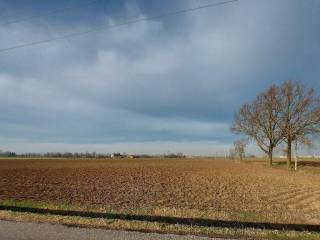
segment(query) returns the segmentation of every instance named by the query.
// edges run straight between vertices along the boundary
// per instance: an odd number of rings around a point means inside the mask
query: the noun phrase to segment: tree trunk
[[[294,156],[295,164],[293,165],[295,165],[294,169],[296,170],[294,171],[297,171],[298,163],[297,148],[298,148],[297,143],[297,141],[295,141]]]
[[[269,167],[272,167],[273,159],[273,153],[272,149],[269,149],[269,154],[268,152],[269,160]]]
[[[291,170],[292,160],[292,141],[290,140],[288,140],[287,151],[287,167],[290,171]]]

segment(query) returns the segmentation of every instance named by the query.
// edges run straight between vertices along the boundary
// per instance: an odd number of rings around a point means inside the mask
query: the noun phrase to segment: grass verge
[[[107,219],[97,219],[78,217],[72,217],[24,213],[20,213],[8,211],[0,211],[0,220],[21,221],[45,223],[61,224],[67,226],[84,227],[104,229],[115,230],[140,231],[141,232],[153,232],[167,234],[189,234],[199,236],[231,238],[250,239],[272,239],[276,240],[280,239],[295,240],[315,240],[320,239],[320,234],[316,233],[306,232],[284,231],[272,230],[242,229],[217,228],[209,227],[192,226],[188,225],[158,223],[154,222],[136,221],[115,220]]]
[[[187,224],[170,224],[166,223],[142,221],[101,218],[95,218],[68,216],[52,215],[29,213],[23,213],[8,211],[0,211],[0,219],[4,220],[19,221],[25,221],[60,224],[70,226],[97,228],[116,230],[122,230],[146,232],[166,233],[177,234],[188,234],[200,236],[232,238],[253,239],[265,239],[310,240],[320,239],[320,233],[310,232],[272,230],[248,228],[234,228],[216,227],[198,226]],[[119,211],[98,206],[77,206],[64,203],[56,204],[58,203],[46,203],[27,201],[20,201],[8,200],[6,201],[0,201],[1,206],[2,205],[21,207],[38,208],[52,209],[59,210],[94,211],[114,213],[119,213]],[[142,209],[138,211],[122,210],[123,214],[137,213],[137,212],[146,214],[151,212],[149,209]]]

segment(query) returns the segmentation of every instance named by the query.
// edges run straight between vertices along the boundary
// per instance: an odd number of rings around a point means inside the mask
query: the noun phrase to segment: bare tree
[[[273,151],[276,146],[281,143],[283,139],[282,132],[279,126],[280,107],[279,103],[280,93],[278,86],[271,86],[268,90],[258,95],[252,103],[243,105],[240,110],[235,116],[235,120],[231,130],[236,133],[240,133],[246,135],[250,138],[254,140],[263,152],[267,154],[269,158],[269,165],[272,166],[273,156]]]
[[[234,151],[236,155],[240,158],[240,162],[245,157],[245,153],[246,147],[248,143],[246,139],[239,139],[241,140],[236,140],[234,143]]]
[[[281,111],[281,115],[279,125],[281,131],[287,145],[286,153],[287,151],[287,166],[290,170],[292,166],[292,143],[297,142],[303,143],[308,141],[308,137],[315,134],[320,133],[320,99],[315,93],[314,89],[310,88],[310,89],[298,82],[288,81],[280,86],[281,97],[279,102]]]
[[[231,149],[230,147],[229,153],[229,157],[230,159],[234,160],[236,156],[236,152],[234,147],[232,147]]]

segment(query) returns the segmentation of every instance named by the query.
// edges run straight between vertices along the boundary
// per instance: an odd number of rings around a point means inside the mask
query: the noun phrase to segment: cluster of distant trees
[[[254,140],[261,150],[269,156],[269,165],[272,166],[273,156],[274,149],[280,145],[285,143],[287,158],[287,166],[290,170],[292,166],[292,151],[293,145],[301,144],[310,145],[312,136],[320,133],[320,99],[313,88],[309,88],[299,82],[288,81],[280,85],[274,85],[258,95],[251,103],[244,104],[236,114],[233,125],[231,129],[234,133],[239,133],[245,135],[249,139]],[[238,151],[243,152],[245,141],[241,140],[235,146],[239,147]]]
[[[16,157],[17,154],[14,152],[10,152],[8,151],[4,152],[0,151],[0,157]]]

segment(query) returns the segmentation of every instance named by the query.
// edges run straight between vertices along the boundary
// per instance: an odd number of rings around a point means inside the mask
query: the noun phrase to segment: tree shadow
[[[304,160],[298,159],[298,163],[299,167],[309,167],[320,168],[320,161],[314,160]],[[272,164],[275,166],[283,166],[287,164],[286,161],[277,161]],[[292,161],[292,164],[294,164],[294,161]]]
[[[320,168],[320,161],[311,161],[301,160],[303,161],[298,161],[299,166],[310,167],[315,167]]]
[[[12,206],[8,206],[0,205],[0,210],[4,210],[17,212],[30,213],[53,215],[68,216],[82,217],[95,218],[102,218],[124,220],[129,220],[142,221],[163,223],[172,224],[180,224],[194,226],[214,227],[229,228],[239,229],[250,228],[258,229],[277,230],[299,231],[320,232],[320,225],[300,224],[285,224],[277,223],[259,222],[237,221],[219,220],[199,218],[184,218],[180,217],[158,216],[128,214],[107,213],[89,212],[78,211],[60,210],[47,209],[33,208]]]
[[[287,164],[286,161],[275,161],[274,163],[273,161],[273,166],[283,166]]]

